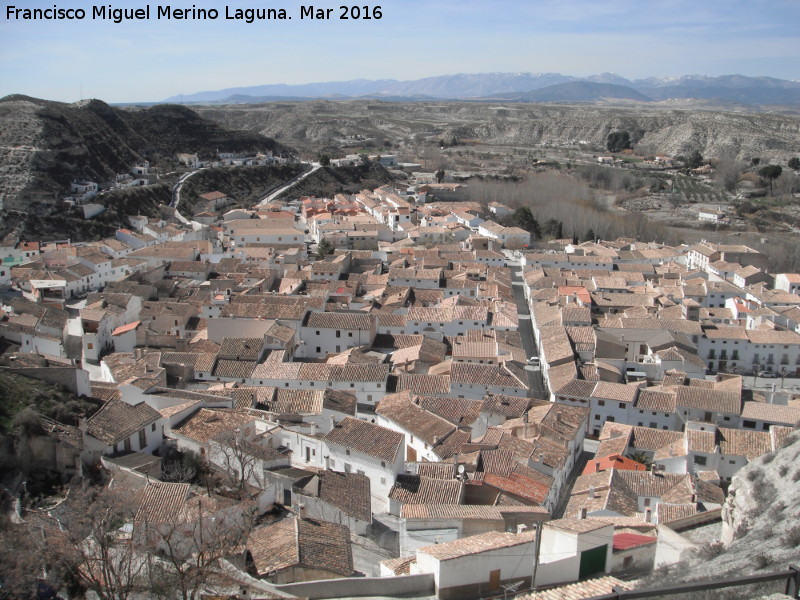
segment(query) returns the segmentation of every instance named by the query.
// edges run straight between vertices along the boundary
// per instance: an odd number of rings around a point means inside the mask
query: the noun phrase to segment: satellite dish
[[[457,472],[459,475],[463,475],[465,471],[465,467],[463,464],[459,464],[457,468]]]

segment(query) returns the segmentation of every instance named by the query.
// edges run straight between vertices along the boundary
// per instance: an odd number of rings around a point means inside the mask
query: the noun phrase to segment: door
[[[580,561],[579,574],[580,579],[605,571],[607,551],[607,544],[600,547],[588,550],[582,552]]]
[[[310,462],[311,451],[310,447],[306,447],[305,450],[305,460],[306,462]]]
[[[500,579],[501,571],[502,570],[499,569],[490,571],[489,578],[489,584],[488,591],[495,591],[499,589],[500,585]]]

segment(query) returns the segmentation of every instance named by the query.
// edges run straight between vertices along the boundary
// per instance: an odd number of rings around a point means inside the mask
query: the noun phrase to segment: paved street
[[[526,357],[539,356],[534,337],[529,307],[525,298],[519,262],[508,260],[507,264],[511,272],[512,284],[519,320],[519,332]],[[547,399],[547,395],[541,374],[539,369],[534,370],[529,367],[526,371],[529,379],[529,397],[541,399]]]

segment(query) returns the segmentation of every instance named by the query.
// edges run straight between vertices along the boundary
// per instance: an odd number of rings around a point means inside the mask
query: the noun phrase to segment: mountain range
[[[163,102],[239,104],[282,100],[374,98],[391,101],[470,100],[494,100],[529,102],[592,102],[604,100],[643,102],[657,102],[675,99],[694,99],[754,105],[769,104],[800,104],[800,82],[766,77],[752,77],[740,75],[712,76],[692,75],[670,78],[649,78],[630,80],[611,72],[582,78],[554,73],[484,73],[447,75],[408,81],[390,79],[372,80],[363,79],[290,85],[274,84],[206,91],[171,97]]]

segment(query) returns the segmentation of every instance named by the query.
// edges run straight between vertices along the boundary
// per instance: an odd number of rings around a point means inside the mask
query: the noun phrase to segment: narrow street
[[[506,263],[511,272],[512,283],[519,321],[518,330],[526,357],[540,356],[535,341],[529,307],[524,294],[522,275],[519,262],[515,260],[508,259]],[[540,399],[547,399],[547,395],[542,377],[540,368],[528,365],[525,370],[528,374],[529,392],[529,397]]]

